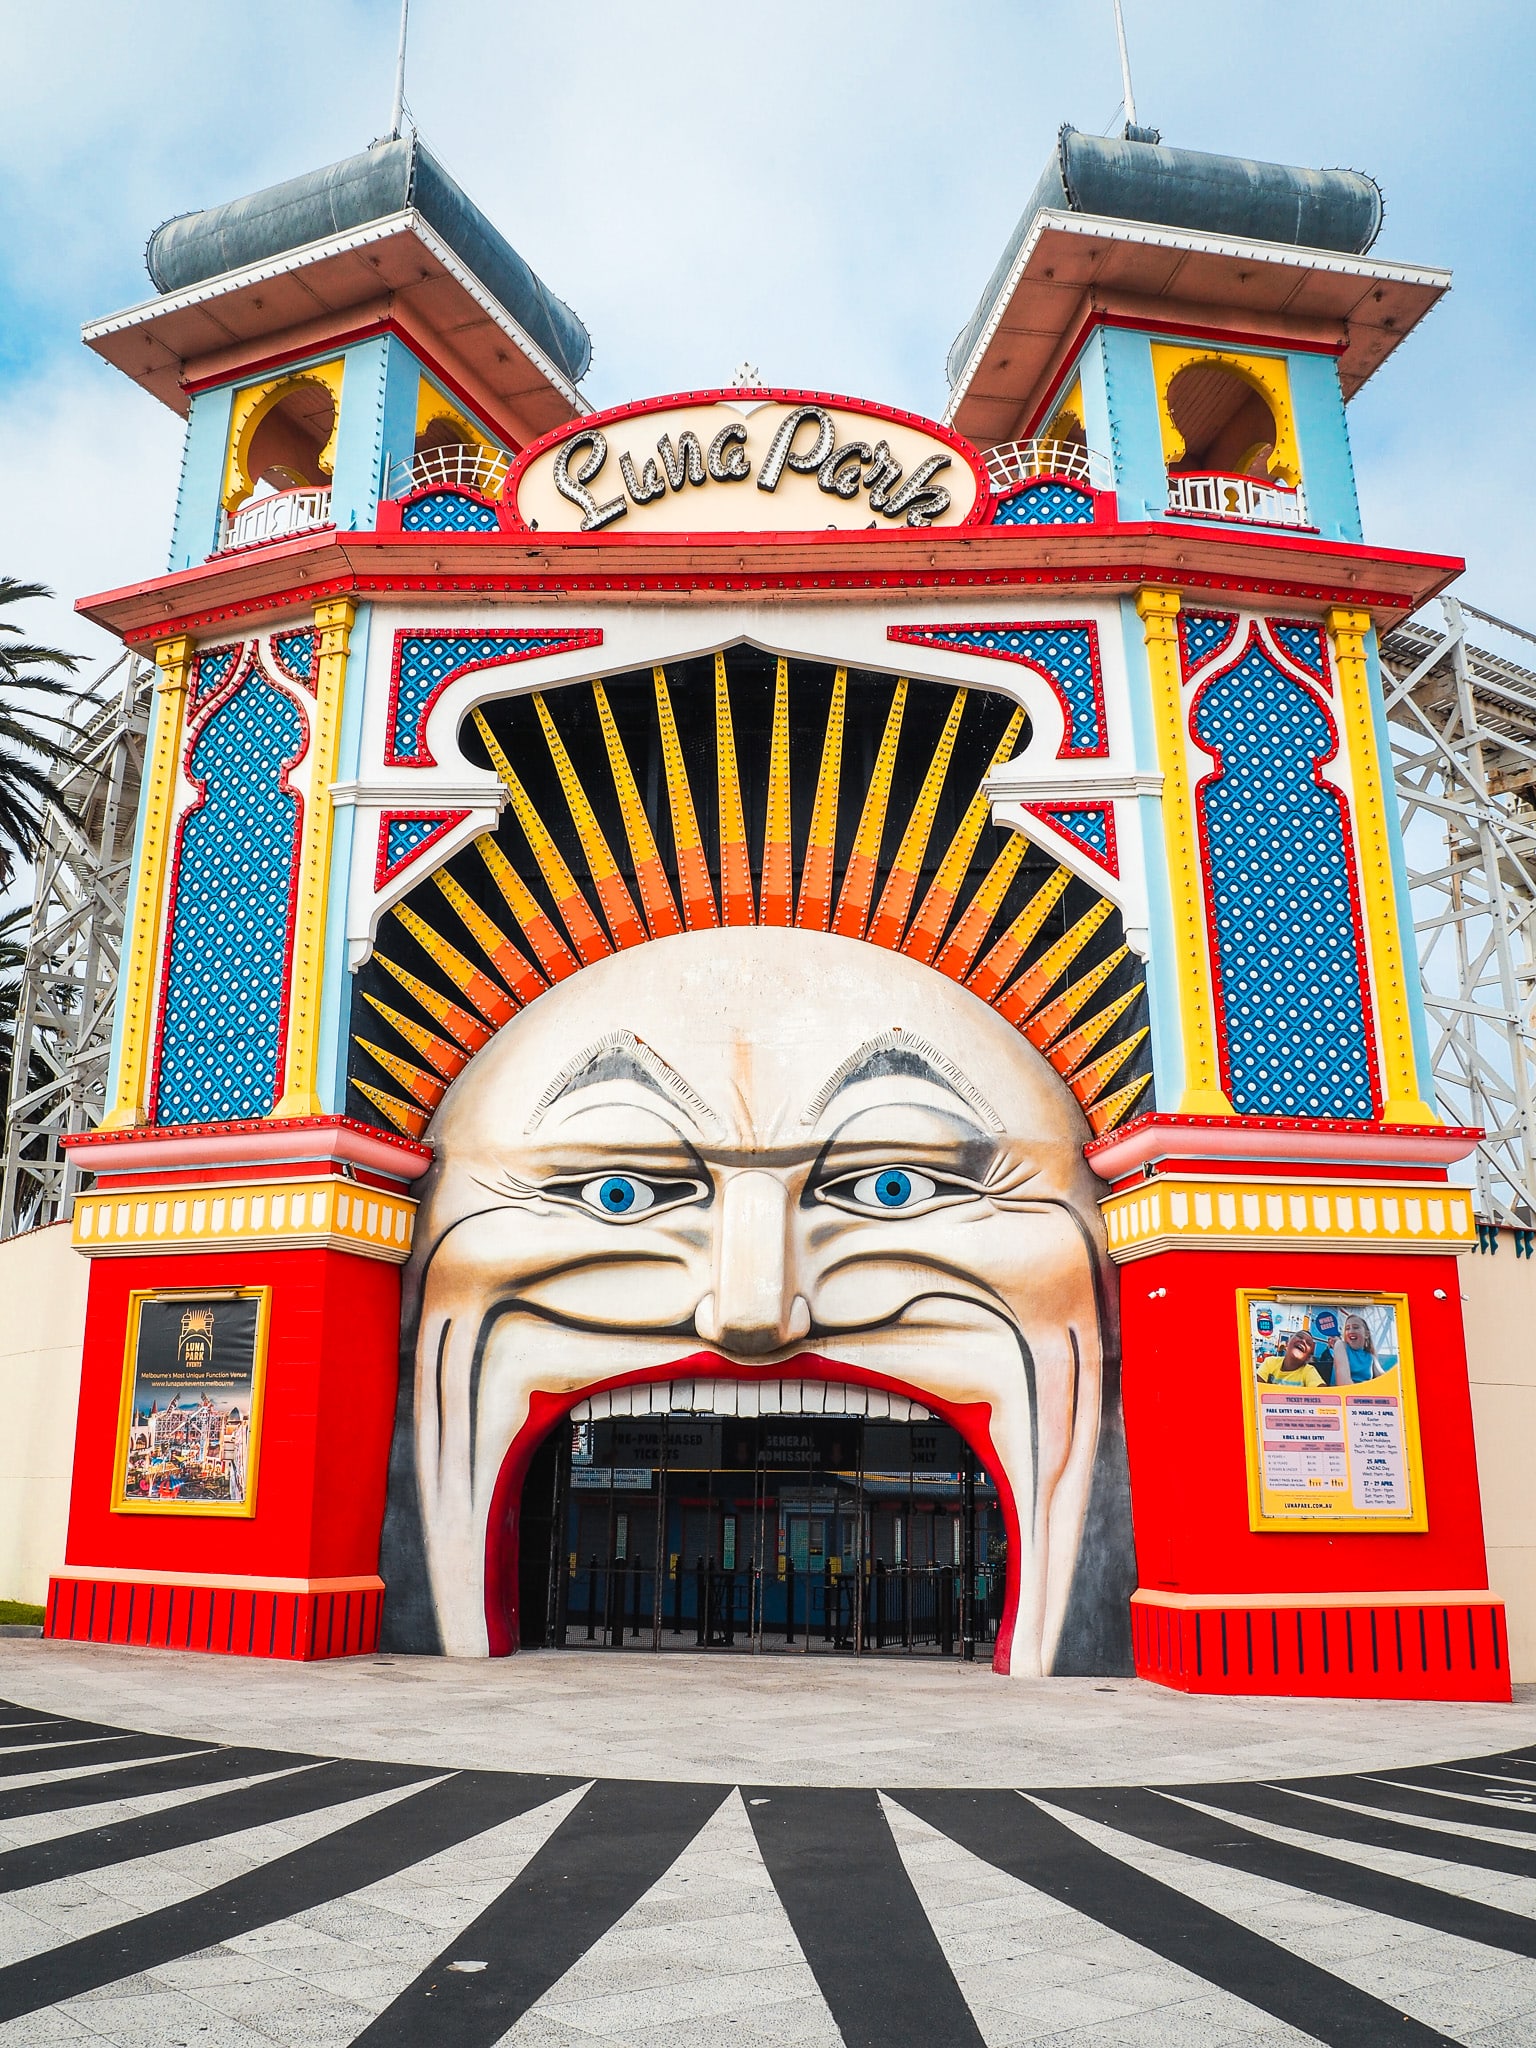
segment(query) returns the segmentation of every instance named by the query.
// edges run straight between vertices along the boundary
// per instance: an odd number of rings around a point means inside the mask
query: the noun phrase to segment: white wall
[[[43,1603],[50,1573],[59,1570],[63,1561],[80,1380],[89,1262],[70,1247],[70,1225],[61,1222],[0,1242],[0,1598]]]
[[[1458,1261],[1464,1312],[1478,1465],[1491,1588],[1506,1603],[1513,1679],[1536,1682],[1536,1261],[1516,1257],[1514,1234],[1501,1230],[1497,1253],[1470,1252]]]

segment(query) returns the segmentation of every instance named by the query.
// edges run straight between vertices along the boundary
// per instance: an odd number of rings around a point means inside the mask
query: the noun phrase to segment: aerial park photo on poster
[[[114,1509],[143,1512],[188,1512],[249,1516],[254,1512],[256,1459],[270,1289],[256,1288],[235,1292],[192,1294],[135,1293],[131,1303],[114,1482]]]
[[[1426,1527],[1420,1447],[1406,1304],[1400,1297],[1318,1300],[1249,1293],[1241,1298],[1246,1349],[1244,1388],[1248,1422],[1250,1515],[1255,1530],[1285,1523],[1327,1521],[1331,1527]]]

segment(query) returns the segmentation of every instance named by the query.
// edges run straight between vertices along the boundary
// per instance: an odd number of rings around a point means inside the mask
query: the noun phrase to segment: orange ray
[[[548,984],[528,960],[447,870],[439,869],[433,878],[442,893],[521,1003],[525,1004],[544,991]]]
[[[1069,1078],[1080,1068],[1096,1044],[1100,1042],[1142,993],[1143,984],[1138,983],[1086,1021],[1081,1027],[1063,1037],[1051,1048],[1049,1056],[1057,1071]]]
[[[405,902],[394,906],[394,914],[435,962],[442,969],[493,1028],[499,1028],[515,1014],[518,1005],[503,988],[452,946]]]
[[[1100,1136],[1120,1123],[1137,1099],[1150,1083],[1151,1075],[1145,1075],[1136,1081],[1108,1096],[1102,1098],[1088,1109],[1087,1116],[1093,1136]]]
[[[985,1001],[992,1002],[1014,970],[1067,887],[1070,877],[1067,870],[1059,867],[1053,871],[990,949],[966,981],[966,986]]]
[[[446,1084],[438,1077],[359,1035],[355,1042],[364,1048],[373,1059],[419,1103],[431,1112],[438,1105],[446,1091]]]
[[[425,1132],[429,1119],[426,1112],[407,1103],[364,1081],[357,1080],[352,1084],[379,1109],[395,1127],[413,1138],[420,1138]]]
[[[642,908],[652,938],[680,933],[683,927],[660,854],[602,683],[594,681],[592,688],[641,897]]]
[[[1061,937],[1057,940],[999,996],[993,999],[993,1006],[1011,1022],[1028,1032],[1029,1021],[1044,998],[1061,978],[1086,943],[1112,913],[1113,906],[1106,899],[1101,899]]]
[[[534,693],[533,700],[600,904],[616,946],[622,949],[645,941],[648,937],[607,841],[542,694]]]
[[[869,942],[891,948],[898,947],[921,869],[968,693],[964,688],[958,689],[901,840],[867,935]]]
[[[481,711],[477,708],[472,715],[496,770],[511,796],[514,811],[582,964],[610,954],[613,949],[559,851]]]
[[[795,923],[801,927],[827,931],[830,919],[847,678],[846,668],[837,669],[825,732],[806,853],[803,863]]]
[[[424,1057],[435,1071],[446,1080],[453,1080],[467,1063],[467,1054],[458,1047],[386,1005],[370,992],[365,990],[364,998],[396,1033]]]
[[[490,873],[527,939],[545,973],[555,982],[577,971],[580,964],[551,920],[542,909],[493,836],[485,833],[475,842]]]
[[[722,913],[726,925],[751,925],[756,921],[749,851],[746,834],[724,652],[717,651],[714,658],[717,772]]]
[[[942,972],[957,980],[963,980],[998,911],[1029,844],[1022,835],[1015,832],[1010,834],[933,964]]]
[[[375,953],[380,965],[400,983],[416,1000],[468,1053],[473,1054],[488,1042],[493,1033],[481,1020],[381,953]]]
[[[876,879],[895,760],[909,685],[904,677],[897,682],[845,874],[833,925],[834,933],[862,940]]]
[[[917,915],[902,942],[902,949],[926,963],[931,963],[959,895],[975,849],[991,811],[992,800],[986,790],[984,777],[945,853]],[[1015,710],[988,766],[987,776],[1010,756],[1024,719],[1023,709]]]
[[[781,656],[776,665],[769,775],[759,898],[759,921],[764,925],[787,926],[791,921],[793,885],[788,686],[788,663]]]
[[[718,922],[713,887],[686,772],[664,668],[658,665],[652,670],[672,823],[674,847],[683,902],[683,916],[688,929],[713,928]]]
[[[1128,956],[1128,948],[1122,945],[1067,988],[1061,996],[1038,1011],[1032,1020],[1031,1029],[1032,1042],[1042,1049],[1051,1046],[1087,1001],[1115,971]]]

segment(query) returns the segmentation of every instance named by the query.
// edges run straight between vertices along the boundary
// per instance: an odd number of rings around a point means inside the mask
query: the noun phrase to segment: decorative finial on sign
[[[397,140],[401,137],[405,111],[405,78],[409,0],[402,0],[401,8],[393,103],[391,116],[390,139]]]
[[[743,359],[727,380],[728,388],[755,388],[760,385],[761,375],[758,367]]]

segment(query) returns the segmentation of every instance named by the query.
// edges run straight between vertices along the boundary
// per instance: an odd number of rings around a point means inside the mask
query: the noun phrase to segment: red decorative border
[[[274,1102],[280,1096],[290,1010],[296,904],[306,798],[291,785],[291,772],[307,757],[313,734],[303,701],[273,680],[259,664],[254,664],[264,681],[295,709],[303,731],[298,751],[284,761],[279,774],[278,792],[292,796],[296,807],[289,863],[290,870],[273,1093]],[[159,965],[159,982],[155,1015],[154,1056],[148,1100],[150,1122],[157,1120],[162,1067],[164,1029],[186,825],[204,807],[207,781],[191,772],[191,755],[207,728],[206,720],[188,737],[182,760],[183,773],[198,795],[178,816],[166,901],[168,909]],[[220,709],[233,696],[221,698]]]
[[[1311,681],[1332,691],[1333,683],[1329,670],[1328,637],[1321,619],[1302,617],[1266,616],[1263,621],[1268,638],[1284,662],[1288,663]],[[1322,670],[1314,672],[1280,643],[1273,629],[1281,626],[1306,629],[1317,632]]]
[[[1177,619],[1182,678],[1185,682],[1189,681],[1194,671],[1206,663],[1222,660],[1234,643],[1243,624],[1240,612],[1213,607],[1199,616],[1227,618],[1231,619],[1231,631],[1221,642],[1197,658],[1191,655],[1188,640],[1188,614],[1181,604]]]
[[[439,766],[426,744],[424,734],[431,710],[444,690],[467,674],[555,654],[600,646],[604,638],[602,628],[569,628],[533,626],[480,629],[469,628],[438,630],[428,626],[396,629],[390,672],[390,686],[386,712],[385,765],[418,768]],[[419,755],[400,756],[395,747],[402,652],[407,638],[442,638],[467,637],[511,640],[538,637],[556,644],[517,650],[492,658],[469,661],[450,671],[428,694],[418,714]]]
[[[540,456],[579,433],[604,430],[618,423],[652,414],[722,403],[732,405],[774,403],[819,405],[907,427],[945,445],[964,460],[976,480],[977,498],[965,518],[945,528],[921,528],[922,533],[961,531],[990,524],[993,494],[981,455],[974,445],[949,427],[923,417],[871,401],[833,393],[777,387],[749,387],[689,391],[632,402],[587,415],[544,434],[521,452],[510,470],[502,491],[501,516],[504,530],[521,534],[532,532],[516,507],[523,474]],[[580,537],[602,544],[630,537],[604,532]]]
[[[374,885],[377,892],[455,827],[471,815],[468,808],[442,811],[388,811],[380,815]],[[395,822],[434,822],[438,828],[392,864],[387,861],[387,845],[389,826]]]
[[[475,529],[460,531],[452,529],[436,532],[420,529],[407,533],[403,526],[403,511],[410,505],[426,497],[445,494],[466,498],[499,516],[498,501],[477,488],[457,483],[437,482],[416,486],[396,498],[380,498],[377,508],[375,530],[408,539],[426,538],[441,541],[456,541],[478,537]],[[488,535],[491,529],[482,529]]]
[[[959,621],[923,626],[889,626],[886,635],[891,641],[964,656],[1007,660],[1026,667],[1046,682],[1062,709],[1065,735],[1056,759],[1103,758],[1111,753],[1096,621],[1090,619],[996,620]],[[1005,648],[962,647],[949,644],[949,635],[968,633],[1086,629],[1091,666],[1094,703],[1101,738],[1097,746],[1078,746],[1071,743],[1074,713],[1057,680],[1037,658]]]
[[[193,659],[194,687],[189,689],[186,726],[189,736],[199,732],[210,716],[239,690],[256,661],[258,640],[240,640],[215,642],[196,648]],[[235,656],[224,679],[202,696],[195,695],[196,666],[204,654],[217,654],[234,647]]]
[[[1230,1096],[1230,1074],[1225,995],[1218,949],[1215,942],[1216,924],[1212,869],[1205,808],[1206,791],[1225,777],[1225,757],[1206,748],[1195,733],[1196,716],[1205,691],[1240,665],[1254,647],[1305,692],[1322,714],[1331,737],[1330,749],[1311,764],[1314,784],[1336,801],[1344,840],[1347,885],[1359,967],[1360,1000],[1365,1028],[1369,1083],[1373,1107],[1378,1114],[1382,1104],[1372,986],[1372,960],[1366,939],[1351,808],[1345,791],[1322,778],[1322,768],[1337,758],[1340,745],[1338,729],[1327,701],[1318,695],[1318,684],[1294,665],[1275,660],[1274,651],[1260,634],[1258,621],[1250,618],[1247,637],[1227,661],[1200,682],[1188,706],[1185,723],[1190,743],[1215,763],[1196,785],[1194,795],[1207,928],[1210,937],[1209,956],[1222,1089]]]
[[[134,1645],[301,1661],[373,1653],[377,1647],[384,1594],[382,1587],[310,1593],[73,1577],[67,1573],[50,1579],[43,1635],[51,1639]]]
[[[1117,879],[1120,874],[1114,800],[1061,799],[1061,800],[1024,803],[1022,808],[1068,841],[1082,853]],[[1092,846],[1056,824],[1054,814],[1075,812],[1089,813],[1105,818],[1107,854],[1102,857]]]

